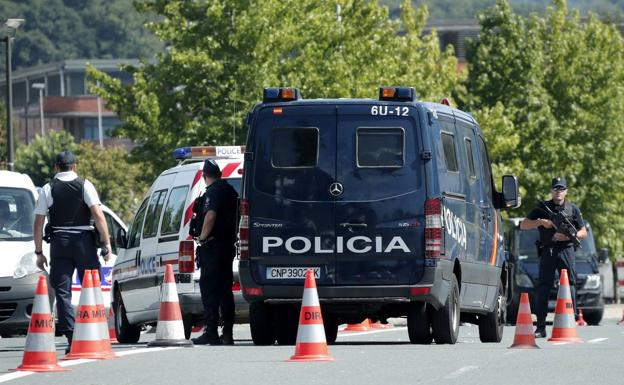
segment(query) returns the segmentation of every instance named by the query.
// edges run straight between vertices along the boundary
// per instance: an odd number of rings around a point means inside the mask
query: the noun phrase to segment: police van
[[[151,186],[136,214],[128,232],[120,231],[116,240],[120,249],[112,274],[112,293],[117,339],[125,344],[139,341],[141,325],[155,325],[158,319],[160,303],[160,289],[166,265],[171,263],[175,274],[186,338],[189,338],[194,325],[203,323],[203,307],[200,294],[199,282],[200,272],[195,263],[195,242],[189,235],[189,225],[192,217],[194,201],[206,188],[202,175],[203,159],[215,159],[222,172],[222,177],[240,192],[244,146],[219,146],[215,147],[188,147],[176,149],[173,156],[181,163],[161,173]],[[240,292],[238,281],[238,261],[235,259],[233,288],[237,321],[247,319],[248,307]]]
[[[304,100],[296,88],[269,88],[264,90],[264,98],[247,116],[248,132],[240,210],[240,277],[244,296],[250,303],[250,326],[254,344],[291,344],[295,342],[304,275],[307,269],[312,269],[316,278],[328,343],[335,341],[339,324],[360,322],[367,318],[384,322],[390,317],[407,317],[409,338],[412,343],[456,343],[460,320],[478,324],[482,342],[499,342],[502,336],[508,279],[503,244],[500,210],[519,207],[518,183],[514,176],[503,176],[503,192],[496,191],[483,134],[473,117],[448,105],[416,101],[413,88],[387,87],[379,90],[379,99],[328,99]]]

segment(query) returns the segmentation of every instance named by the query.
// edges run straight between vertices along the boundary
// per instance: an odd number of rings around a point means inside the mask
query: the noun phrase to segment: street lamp
[[[45,131],[44,126],[44,121],[43,100],[43,92],[45,88],[45,84],[43,83],[33,83],[31,88],[39,90],[39,100],[40,122],[41,133],[42,139]]]
[[[3,39],[6,44],[6,84],[7,124],[8,138],[7,142],[8,146],[8,156],[7,167],[9,171],[14,171],[14,145],[12,119],[12,95],[11,62],[11,41],[14,37],[17,29],[20,25],[24,23],[24,19],[8,19],[5,23],[5,27],[8,31],[7,35]]]

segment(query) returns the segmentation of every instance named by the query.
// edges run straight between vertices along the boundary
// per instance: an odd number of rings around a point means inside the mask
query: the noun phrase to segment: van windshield
[[[536,242],[539,237],[538,229],[532,229],[528,230],[519,230],[518,255],[523,258],[537,258],[537,249]],[[592,233],[590,229],[586,238],[581,240],[581,248],[576,250],[576,259],[590,259],[596,252]]]
[[[0,187],[0,241],[29,241],[33,239],[34,201],[31,192],[25,189]]]

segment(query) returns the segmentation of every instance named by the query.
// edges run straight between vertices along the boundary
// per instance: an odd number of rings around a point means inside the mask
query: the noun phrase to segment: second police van
[[[520,199],[515,176],[503,176],[503,192],[496,192],[483,133],[471,115],[443,104],[416,101],[413,88],[390,87],[379,89],[379,99],[330,99],[304,100],[295,88],[269,88],[264,90],[263,102],[256,105],[248,117],[249,130],[246,148],[240,211],[240,277],[244,297],[250,302],[250,324],[253,342],[257,344],[291,344],[295,342],[305,271],[312,268],[316,277],[327,340],[334,343],[339,324],[360,322],[367,318],[384,322],[391,317],[407,317],[409,339],[413,343],[456,343],[461,320],[478,324],[481,342],[500,342],[503,332],[508,281],[500,209],[519,207]]]
[[[125,344],[139,341],[141,325],[155,325],[158,319],[160,304],[160,288],[164,277],[165,265],[172,264],[177,285],[186,338],[190,337],[193,326],[203,324],[204,313],[199,286],[200,272],[195,263],[196,242],[189,236],[189,227],[193,212],[194,200],[206,189],[202,174],[203,159],[213,158],[222,170],[222,175],[236,190],[240,192],[244,146],[219,146],[215,147],[189,147],[176,149],[173,156],[181,163],[161,173],[153,183],[135,215],[127,233],[121,231],[116,238],[120,251],[113,270],[112,281],[112,304],[114,308],[117,339]],[[237,273],[238,261],[235,259],[233,288],[237,322],[246,321],[248,307],[240,292]]]

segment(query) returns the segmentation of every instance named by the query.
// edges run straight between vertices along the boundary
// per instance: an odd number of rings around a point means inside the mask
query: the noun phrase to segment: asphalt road
[[[81,360],[72,363],[71,372],[31,374],[18,378],[24,374],[8,372],[21,363],[24,338],[0,339],[0,374],[0,383],[19,384],[120,384],[255,384],[287,385],[294,384],[393,384],[538,384],[624,384],[624,327],[616,324],[619,319],[616,315],[604,320],[600,326],[578,328],[579,335],[585,342],[581,344],[554,344],[538,339],[539,350],[507,349],[513,339],[514,327],[506,327],[503,342],[496,344],[482,344],[478,338],[478,327],[470,325],[461,326],[459,342],[455,345],[409,345],[404,320],[397,320],[394,328],[368,332],[340,333],[336,344],[329,347],[330,354],[335,358],[335,362],[286,362],[294,352],[294,346],[255,347],[251,342],[248,325],[237,325],[235,329],[236,346],[200,346],[184,349],[147,349],[144,344],[153,338],[155,334],[145,333],[139,345],[114,345],[114,350],[124,356],[108,361],[95,361]],[[60,337],[57,341],[58,354],[62,356],[65,345]]]

